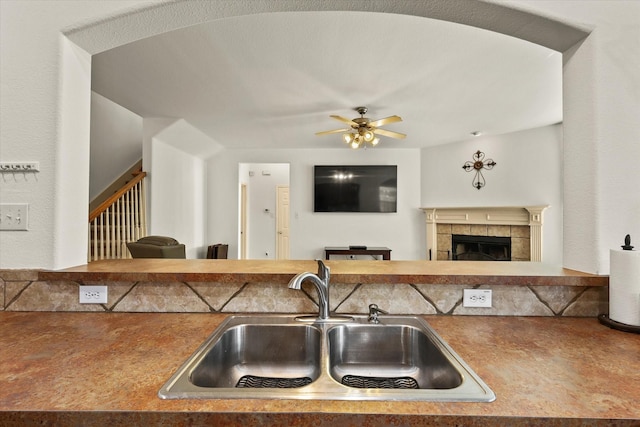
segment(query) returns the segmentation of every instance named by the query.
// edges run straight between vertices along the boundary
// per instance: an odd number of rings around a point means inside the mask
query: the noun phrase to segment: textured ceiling
[[[135,42],[92,56],[92,89],[141,116],[181,118],[210,137],[215,142],[229,148],[343,148],[339,135],[315,136],[315,132],[345,127],[328,116],[333,113],[353,119],[359,115],[352,109],[363,104],[369,108],[368,118],[375,119],[397,114],[404,120],[384,128],[408,134],[405,140],[383,138],[378,148],[412,148],[436,145],[468,139],[473,130],[486,134],[500,134],[557,123],[562,120],[562,54],[523,40],[459,24],[408,15],[343,11],[339,12],[279,12],[220,19]]]

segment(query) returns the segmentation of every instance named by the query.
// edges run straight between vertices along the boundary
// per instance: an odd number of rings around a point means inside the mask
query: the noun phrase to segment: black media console
[[[377,255],[382,256],[382,260],[390,260],[390,255],[391,249],[384,247],[349,246],[351,247],[325,247],[325,259],[329,260],[331,255]]]

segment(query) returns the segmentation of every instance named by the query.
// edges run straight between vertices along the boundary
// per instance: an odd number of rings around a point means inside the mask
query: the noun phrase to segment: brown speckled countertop
[[[608,276],[595,275],[533,262],[423,261],[365,261],[331,260],[324,263],[331,268],[332,281],[342,283],[416,283],[473,285],[479,283],[490,285],[499,285],[604,286],[608,286]],[[311,260],[227,260],[183,259],[127,259],[123,260],[105,260],[57,271],[40,271],[39,276],[40,280],[162,281],[166,281],[267,282],[287,282],[296,274],[305,271],[317,271],[316,262]]]
[[[162,400],[157,397],[158,390],[187,357],[209,336],[225,316],[221,314],[0,312],[0,425],[202,425],[304,425],[327,426],[353,425],[524,426],[534,425],[567,426],[597,425],[640,426],[640,335],[608,329],[593,318],[442,316],[426,316],[427,321],[496,393],[498,399],[491,403],[462,403],[266,400]]]

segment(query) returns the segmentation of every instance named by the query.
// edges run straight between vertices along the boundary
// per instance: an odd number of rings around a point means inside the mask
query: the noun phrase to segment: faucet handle
[[[320,279],[326,282],[328,282],[330,277],[330,268],[325,265],[321,259],[316,259],[316,260],[318,264],[318,274],[317,274]]]

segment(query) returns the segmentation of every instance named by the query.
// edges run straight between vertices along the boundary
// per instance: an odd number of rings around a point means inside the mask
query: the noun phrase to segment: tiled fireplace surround
[[[437,238],[438,242],[437,251],[437,260],[447,260],[451,259],[452,247],[452,235],[479,236],[504,237],[510,237],[511,241],[511,261],[530,261],[530,227],[519,225],[504,225],[450,224],[437,224]]]

